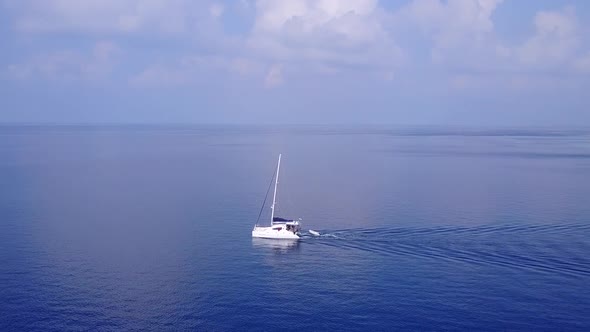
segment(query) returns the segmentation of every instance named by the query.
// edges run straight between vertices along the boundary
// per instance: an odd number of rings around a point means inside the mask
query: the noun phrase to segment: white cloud
[[[431,41],[430,52],[432,63],[440,68],[446,68],[451,71],[453,86],[465,86],[479,79],[475,75],[495,81],[490,75],[499,75],[518,76],[517,81],[522,82],[527,74],[537,75],[541,72],[552,72],[559,71],[566,73],[574,68],[583,73],[586,63],[579,53],[581,43],[579,24],[573,6],[551,11],[538,11],[533,19],[534,33],[521,44],[511,45],[502,42],[496,33],[493,18],[494,13],[503,0],[414,0],[392,14],[394,30],[406,31],[416,27]]]
[[[239,57],[234,59],[229,63],[229,67],[231,71],[237,73],[241,75],[254,75],[261,72],[262,68],[261,63],[247,58]]]
[[[224,71],[230,74],[245,75],[260,75],[263,71],[261,63],[248,58],[240,57],[209,55],[193,55],[191,56],[185,56],[179,60],[179,65],[189,71]]]
[[[130,82],[138,86],[159,84],[170,85],[190,84],[198,79],[200,71],[217,71],[224,74],[256,77],[261,86],[272,87],[284,84],[288,78],[301,74],[332,75],[351,70],[369,73],[368,77],[377,77],[392,81],[404,79],[404,75],[398,75],[401,69],[425,68],[446,71],[452,86],[463,90],[471,86],[487,86],[480,81],[502,72],[506,75],[525,75],[544,71],[575,70],[579,73],[590,73],[590,50],[582,48],[582,33],[573,6],[558,10],[538,12],[533,21],[535,32],[520,45],[509,45],[501,41],[495,30],[494,13],[503,0],[410,0],[396,10],[387,10],[376,0],[241,0],[231,5],[215,0],[3,0],[4,8],[9,10],[17,31],[26,36],[37,34],[42,37],[67,33],[79,34],[97,43],[92,51],[76,49],[57,52],[41,52],[27,61],[9,66],[12,76],[22,78],[42,76],[48,78],[76,77],[81,78],[101,77],[108,74],[116,62],[108,43],[102,45],[100,39],[142,38],[147,41],[160,37],[167,42],[170,33],[182,41],[184,47],[175,49],[167,44],[157,52],[166,53],[159,58],[142,54],[143,69],[131,74]],[[222,27],[231,15],[251,16],[253,24],[230,36]],[[418,47],[426,50],[430,61],[417,59],[415,37],[428,42]],[[412,40],[403,50],[399,45],[403,38]],[[130,56],[125,61],[140,63]]]
[[[517,51],[518,58],[523,64],[545,68],[563,64],[572,61],[579,43],[579,39],[577,33],[577,22],[574,10],[571,6],[559,11],[546,11],[538,12],[534,20],[535,30],[535,34],[520,47]]]
[[[504,0],[450,0],[446,1],[436,0],[413,0],[399,12],[420,26],[424,31],[432,33],[437,44],[441,46],[447,46],[458,40],[469,36],[479,40],[484,35],[493,31],[494,25],[492,21],[491,16],[497,7]]]
[[[401,52],[383,26],[381,12],[376,0],[304,0],[280,1],[258,0],[256,4],[256,18],[249,40],[249,45],[259,56],[272,62],[278,61],[290,66],[299,62],[334,64],[341,66],[361,66],[369,68],[391,68],[399,65],[401,58]]]
[[[276,87],[282,84],[284,80],[283,76],[282,67],[280,64],[273,64],[269,69],[265,78],[265,87],[270,88]]]
[[[129,83],[133,86],[137,87],[158,86],[175,86],[184,84],[190,79],[186,72],[177,68],[172,68],[161,65],[151,65],[130,79]]]
[[[195,19],[203,17],[203,8],[207,8],[206,3],[187,0],[45,0],[41,1],[31,0],[7,0],[5,5],[18,15],[14,24],[19,31],[34,33],[69,32],[110,33],[135,33],[141,31],[155,31],[165,33],[179,33],[186,32]],[[224,8],[214,3],[210,7],[211,15],[221,15]]]
[[[450,0],[446,1],[436,0],[414,0],[393,14],[394,27],[407,26],[417,28],[431,40],[431,58],[434,63],[462,63],[469,62],[474,58],[483,56],[487,57],[493,56],[496,50],[502,50],[501,46],[496,43],[492,15],[503,0]]]
[[[209,10],[211,16],[215,18],[218,18],[223,15],[225,8],[222,4],[218,3],[214,3],[210,5]]]
[[[192,55],[182,57],[169,62],[150,65],[140,72],[135,74],[129,79],[129,83],[133,86],[138,87],[161,86],[166,87],[184,85],[196,82],[203,77],[211,77],[212,74],[221,73],[237,76],[256,77],[261,77],[265,74],[264,69],[262,64],[247,58],[206,55]]]
[[[582,73],[590,73],[590,52],[589,52],[584,55],[578,58],[574,63],[575,69]]]
[[[84,52],[67,50],[45,53],[35,56],[22,63],[8,65],[9,74],[13,77],[18,79],[41,78],[63,81],[72,80],[93,80],[107,77],[113,69],[117,61],[117,55],[120,51],[117,45],[109,41],[99,41],[94,46],[90,52]]]

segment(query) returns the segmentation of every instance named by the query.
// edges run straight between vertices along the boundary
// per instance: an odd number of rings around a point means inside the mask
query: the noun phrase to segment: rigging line
[[[260,219],[262,213],[271,188],[273,183],[273,179],[274,179],[276,172],[276,168],[271,178],[264,200],[260,210],[256,223],[257,226]]]

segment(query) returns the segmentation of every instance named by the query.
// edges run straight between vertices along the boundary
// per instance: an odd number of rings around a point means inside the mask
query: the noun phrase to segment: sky
[[[583,0],[389,0],[234,0],[0,0],[0,123],[47,123],[250,124],[347,124],[547,126],[590,125],[590,2]]]

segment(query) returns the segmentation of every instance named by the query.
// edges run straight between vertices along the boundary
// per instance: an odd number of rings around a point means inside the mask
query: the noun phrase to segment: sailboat
[[[252,231],[252,237],[255,238],[280,239],[297,240],[300,238],[300,222],[275,216],[275,212],[280,165],[281,163],[281,154],[279,154],[277,166],[275,174],[273,199],[271,207],[271,211],[270,226],[263,226],[255,225]]]

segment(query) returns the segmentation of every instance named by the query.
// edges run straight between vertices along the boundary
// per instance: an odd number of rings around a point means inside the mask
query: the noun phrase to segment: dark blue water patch
[[[176,127],[0,127],[0,330],[37,331],[89,330],[263,330],[368,330],[585,331],[590,329],[589,262],[590,242],[589,159],[574,156],[589,153],[584,133],[576,130],[556,134],[554,130],[476,130],[400,128],[344,128]],[[279,153],[284,153],[277,207],[281,215],[303,219],[303,226],[323,232],[319,238],[307,236],[297,243],[252,240],[251,233]],[[520,158],[512,154],[572,154],[565,157]],[[411,151],[440,151],[431,160]],[[467,159],[452,151],[472,153]],[[266,209],[261,220],[271,219]]]

